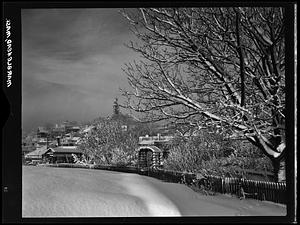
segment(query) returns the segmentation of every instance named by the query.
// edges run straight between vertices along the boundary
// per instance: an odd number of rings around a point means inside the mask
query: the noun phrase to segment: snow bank
[[[162,184],[158,182],[155,179],[151,180],[149,179],[150,182],[155,185],[156,188],[159,189],[176,205],[183,216],[251,216],[286,216],[286,206],[270,202],[254,200],[255,199],[249,199],[241,200],[234,196],[218,194],[214,196],[207,196],[193,191],[193,190],[182,184],[174,184],[170,183],[166,184]]]
[[[286,216],[286,208],[284,205],[275,203],[250,199],[241,200],[234,196],[218,194],[214,196],[207,196],[193,191],[193,190],[182,184],[168,183],[149,177],[143,177],[144,182],[154,190],[161,194],[175,205],[182,216]],[[132,177],[131,181],[135,179],[141,179],[140,177],[136,177],[132,174],[128,174],[127,177]]]
[[[23,217],[129,217],[152,216],[235,216],[239,215],[256,216],[284,216],[286,213],[286,207],[282,205],[254,200],[240,200],[236,198],[224,195],[210,196],[205,196],[195,192],[186,186],[182,184],[167,183],[153,178],[134,174],[123,173],[108,171],[71,168],[31,167],[23,167],[23,174],[22,213]]]
[[[147,177],[142,177],[136,174],[125,174],[124,172],[122,181],[125,188],[127,189],[128,193],[139,198],[143,200],[151,216],[182,216],[176,205],[166,196],[164,192],[157,188],[148,181]],[[161,185],[164,185],[161,181]]]
[[[25,217],[116,217],[139,216],[150,216],[147,207],[140,198],[128,194],[126,190],[120,183],[121,179],[121,175],[115,172],[97,170],[66,168],[38,167],[25,167],[23,170],[22,203],[22,216]]]

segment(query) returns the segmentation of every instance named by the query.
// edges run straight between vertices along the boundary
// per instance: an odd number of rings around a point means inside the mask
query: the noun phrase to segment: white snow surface
[[[248,199],[242,200],[231,196],[225,195],[206,196],[196,192],[182,184],[168,183],[149,177],[143,176],[136,174],[90,169],[68,168],[38,167],[34,167],[24,166],[22,180],[22,217],[141,217],[162,216],[166,217],[191,216],[286,216],[286,206],[269,202]]]

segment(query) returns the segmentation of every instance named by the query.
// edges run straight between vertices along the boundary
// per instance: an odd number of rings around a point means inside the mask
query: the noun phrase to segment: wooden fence
[[[252,198],[260,200],[272,201],[273,202],[286,204],[286,182],[275,183],[277,182],[266,182],[262,181],[248,180],[241,178],[233,178],[213,176],[207,176],[207,182],[206,186],[212,190],[216,192],[234,194],[240,197],[245,198]]]
[[[185,173],[176,171],[162,170],[158,169],[160,170],[150,170],[142,172],[140,170],[139,174],[150,176],[158,179],[163,180],[168,182],[179,183],[191,184],[196,177],[196,175],[192,173]]]
[[[148,169],[142,170],[135,167],[122,166],[102,165],[87,165],[69,164],[66,163],[62,164],[49,164],[43,166],[60,167],[82,168],[91,169],[97,169],[131,173],[135,173],[152,177],[169,182],[179,183],[183,183],[189,185],[193,184],[199,187],[203,186],[208,189],[214,192],[233,194],[243,198],[253,198],[259,200],[263,200],[270,201],[278,203],[286,204],[286,183],[281,183],[261,181],[249,180],[242,178],[234,178],[214,176],[203,176],[203,178],[199,178],[196,174],[192,173],[188,173],[158,169]]]
[[[148,169],[150,170],[140,171],[138,172],[139,174],[149,176],[163,180],[168,182],[183,183],[189,185],[193,184],[201,188],[201,185],[210,190],[214,192],[217,192],[225,194],[232,194],[236,195],[241,198],[253,198],[253,199],[270,201],[278,203],[286,204],[286,183],[284,182],[279,183],[266,181],[261,181],[249,180],[242,178],[235,178],[212,176],[206,176],[202,179],[197,179],[197,175],[193,173],[186,173],[174,171],[170,171],[158,169],[158,170]]]

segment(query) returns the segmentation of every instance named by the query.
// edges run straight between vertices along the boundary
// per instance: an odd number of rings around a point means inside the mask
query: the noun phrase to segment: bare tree
[[[123,91],[126,101],[123,106],[127,108],[144,114],[143,119],[156,121],[163,120],[183,121],[199,128],[214,126],[222,131],[244,136],[272,160],[275,175],[279,181],[285,180],[285,153],[286,149],[285,134],[285,61],[284,12],[283,8],[238,8],[141,8],[134,11],[122,11],[132,26],[132,30],[138,38],[137,42],[128,43],[128,47],[141,54],[142,60],[138,62],[129,63],[124,70],[132,89]]]
[[[97,163],[114,164],[119,163],[130,163],[131,158],[134,158],[135,154],[135,150],[137,147],[137,140],[132,133],[122,131],[122,124],[118,121],[107,119],[100,119],[94,123],[94,127],[93,131],[90,135],[86,135],[81,142],[80,148],[83,149],[85,155],[87,156],[88,160],[93,161]]]

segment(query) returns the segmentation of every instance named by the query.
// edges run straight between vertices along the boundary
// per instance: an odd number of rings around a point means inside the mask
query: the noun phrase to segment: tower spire
[[[114,101],[113,108],[113,114],[115,115],[119,115],[120,111],[118,102],[118,98],[116,97]]]

